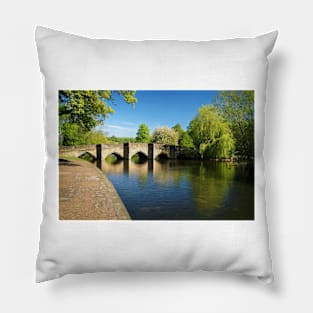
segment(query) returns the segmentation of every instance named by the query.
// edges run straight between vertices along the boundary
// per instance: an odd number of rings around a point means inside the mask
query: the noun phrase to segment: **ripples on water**
[[[254,220],[254,168],[245,164],[237,164],[209,161],[171,160],[161,161],[148,161],[142,164],[122,160],[116,163],[111,164],[105,161],[98,165],[109,178],[115,187],[133,219],[148,220],[177,220],[181,219],[190,220],[206,219],[213,220]]]

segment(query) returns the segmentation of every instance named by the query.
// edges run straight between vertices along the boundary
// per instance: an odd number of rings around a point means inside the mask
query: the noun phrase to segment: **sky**
[[[126,103],[123,100],[118,94],[114,93],[115,104],[112,106],[115,112],[107,117],[100,129],[104,131],[108,136],[125,137],[135,137],[140,124],[144,123],[148,125],[151,134],[156,127],[165,126],[173,127],[179,122],[185,131],[190,122],[197,114],[198,109],[203,105],[208,104],[212,104],[218,91],[176,91],[164,91],[150,90],[148,91],[136,91],[137,103],[133,106]]]

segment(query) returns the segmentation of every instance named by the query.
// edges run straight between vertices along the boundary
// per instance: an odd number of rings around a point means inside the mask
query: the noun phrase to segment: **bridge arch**
[[[84,145],[80,146],[70,146],[60,147],[59,150],[59,156],[64,157],[73,157],[78,158],[85,154],[91,155],[93,159],[96,159],[97,157],[97,153],[96,146],[94,145]]]
[[[99,150],[98,157],[100,153],[100,157],[103,161],[104,160],[109,156],[112,155],[118,158],[119,159],[123,159],[125,158],[124,151],[124,145],[122,144],[101,144],[103,145],[98,145],[98,152]]]
[[[124,159],[123,155],[122,155],[118,152],[112,151],[111,153],[111,151],[107,153],[103,156],[103,160],[109,161],[114,163],[117,162],[118,162]]]
[[[106,157],[110,156],[114,156],[118,158],[119,159],[123,159],[123,157],[120,153],[116,152],[112,152],[108,154],[107,155]]]
[[[144,163],[148,161],[148,156],[145,152],[138,150],[140,151],[134,152],[133,152],[130,158],[133,162],[138,163]]]
[[[131,155],[130,156],[131,160],[134,156],[138,155],[146,157],[148,160],[148,154],[145,152],[141,150],[135,150],[137,151],[132,151]]]
[[[156,160],[163,160],[170,159],[169,153],[163,151],[161,152],[157,155],[155,157]]]
[[[78,158],[84,159],[86,160],[95,161],[97,158],[95,154],[94,154],[92,150],[92,152],[88,151],[80,151],[78,154]]]

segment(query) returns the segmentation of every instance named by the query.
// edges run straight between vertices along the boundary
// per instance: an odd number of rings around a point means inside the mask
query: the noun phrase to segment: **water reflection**
[[[222,163],[206,161],[174,160],[165,160],[159,161],[151,160],[137,163],[126,160],[122,160],[114,163],[104,161],[97,164],[112,182],[120,195],[133,219],[254,219],[254,172],[253,167],[242,164],[236,165],[228,163]]]

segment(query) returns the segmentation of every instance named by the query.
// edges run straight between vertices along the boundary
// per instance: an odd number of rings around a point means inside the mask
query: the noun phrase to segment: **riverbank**
[[[127,220],[131,219],[126,208],[112,184],[103,172],[87,161],[67,158],[63,158],[59,160],[59,216],[60,220]]]

